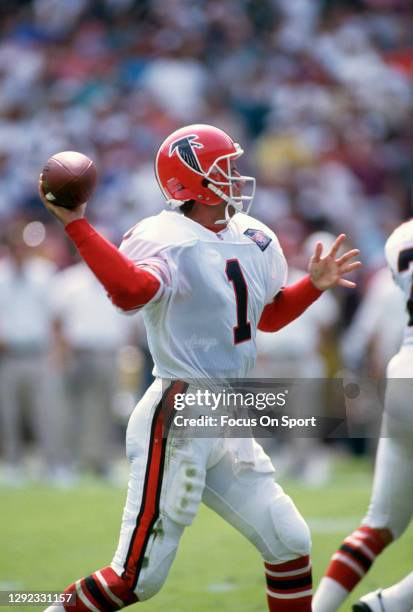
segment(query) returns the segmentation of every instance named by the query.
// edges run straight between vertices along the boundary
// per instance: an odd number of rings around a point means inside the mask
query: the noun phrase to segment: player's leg
[[[332,557],[314,597],[313,608],[314,612],[333,612],[337,610],[350,593],[369,570],[375,559],[392,540],[400,536],[410,522],[413,509],[410,498],[410,492],[413,486],[413,454],[411,446],[398,439],[386,437],[380,439],[377,454],[372,496],[368,512],[360,527],[346,538]]]
[[[129,557],[126,571],[123,565],[118,565],[119,561],[116,556],[111,565],[100,569],[68,586],[64,592],[65,596],[75,595],[76,606],[52,606],[44,612],[82,612],[99,611],[106,612],[118,610],[140,601],[144,601],[155,595],[160,589],[164,583],[176,554],[177,547],[184,528],[165,516],[153,524],[146,547],[143,553],[142,564],[133,557]],[[121,546],[126,542],[125,530],[130,522],[134,520],[133,516],[129,516],[125,508],[120,541]]]
[[[384,612],[410,612],[413,608],[413,571],[395,585],[385,589],[380,589],[362,597],[353,607],[353,612]]]
[[[410,404],[411,392],[411,354],[402,351],[390,361],[387,372],[386,405],[376,459],[375,472],[370,506],[360,528],[346,538],[332,558],[325,574],[315,595],[313,605],[314,612],[334,612],[364,576],[376,558],[391,541],[401,535],[410,521],[413,510],[410,495],[413,485],[413,415]]]
[[[134,412],[128,425],[127,448],[131,468],[127,499],[124,511],[118,548],[111,564],[72,584],[65,590],[66,595],[76,594],[76,607],[66,607],[70,612],[85,612],[89,610],[116,610],[138,601],[145,601],[157,593],[163,585],[175,556],[179,541],[185,527],[191,523],[199,507],[205,482],[205,470],[203,466],[208,454],[208,440],[193,441],[200,448],[194,449],[189,445],[178,445],[172,436],[164,437],[164,415],[165,397],[169,404],[170,397],[163,395],[158,380],[145,395]]]
[[[126,504],[124,510],[118,547],[114,560],[116,567],[106,566],[70,584],[64,591],[65,596],[75,596],[75,605],[63,607],[74,612],[84,612],[92,610],[117,610],[137,601],[133,578],[130,574],[132,570],[132,564],[136,564],[137,551],[134,536],[142,533],[140,527],[145,530],[141,540],[148,539],[152,527],[149,512],[155,510],[156,502],[153,497],[153,491],[157,491],[159,483],[154,481],[162,476],[159,469],[161,465],[159,450],[163,450],[162,435],[154,437],[157,426],[156,409],[162,395],[161,390],[153,386],[147,392],[133,413],[128,425],[127,436],[127,452],[130,463],[130,474]],[[47,612],[64,608],[50,607]],[[143,550],[145,542],[140,541]],[[151,471],[152,462],[155,467]]]
[[[208,470],[203,501],[251,541],[260,552],[265,563],[265,572],[268,608],[277,612],[292,611],[310,612],[312,590],[311,567],[309,554],[311,545],[309,529],[290,498],[284,492],[281,487],[274,482],[273,473],[258,472],[253,466],[239,471],[235,469],[231,455],[227,453],[216,465]]]

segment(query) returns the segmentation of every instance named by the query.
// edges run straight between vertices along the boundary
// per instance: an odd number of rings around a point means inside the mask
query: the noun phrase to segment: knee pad
[[[158,593],[165,582],[176,553],[180,538],[183,532],[184,528],[168,518],[166,515],[162,515],[154,525],[154,533],[148,542],[141,569],[137,578],[135,589],[139,601],[146,601]]]
[[[148,566],[141,570],[135,590],[139,601],[145,601],[153,597],[160,591],[166,580],[172,563],[175,557],[176,551],[175,549],[169,551],[169,553],[163,556],[162,560],[158,563],[153,563],[151,558]]]
[[[270,509],[275,532],[278,539],[281,544],[281,550],[277,551],[276,558],[294,557],[308,555],[311,549],[311,537],[309,528],[289,496],[284,495],[281,500],[278,499],[276,504],[273,504]]]
[[[185,527],[191,525],[198,511],[200,505],[205,484],[206,472],[198,465],[188,460],[183,460],[176,470],[171,469],[172,478],[168,484],[166,497],[163,508],[165,513],[177,524]]]

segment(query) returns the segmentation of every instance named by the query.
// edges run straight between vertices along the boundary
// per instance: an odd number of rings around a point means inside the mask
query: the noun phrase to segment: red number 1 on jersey
[[[236,300],[237,320],[237,325],[233,327],[234,339],[234,343],[237,344],[251,339],[251,325],[247,318],[248,298],[248,288],[241,268],[238,259],[232,259],[226,261],[226,274],[228,279],[233,285]]]

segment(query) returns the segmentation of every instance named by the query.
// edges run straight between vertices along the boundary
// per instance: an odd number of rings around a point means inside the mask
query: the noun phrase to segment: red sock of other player
[[[311,564],[309,556],[304,556],[297,559],[279,564],[275,564],[265,563],[265,571],[267,586],[267,599],[270,612],[311,612],[312,588],[312,583]]]
[[[314,612],[333,612],[337,610],[350,593],[371,567],[377,555],[381,553],[388,543],[383,538],[379,530],[365,526],[361,526],[345,539],[331,559],[326,571],[325,575],[321,581],[314,598],[313,605]]]
[[[378,532],[374,529],[365,526],[361,526],[349,536],[345,539],[338,550],[333,556],[327,569],[326,575],[340,583],[347,591],[352,591],[357,584],[364,576],[370,568],[374,561],[377,555],[381,553],[385,545]]]

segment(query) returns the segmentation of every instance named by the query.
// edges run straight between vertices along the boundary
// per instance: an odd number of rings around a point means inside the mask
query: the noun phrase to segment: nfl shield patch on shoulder
[[[247,229],[244,234],[253,240],[262,251],[266,251],[265,250],[268,246],[272,240],[270,237],[265,234],[262,230],[252,229]]]

